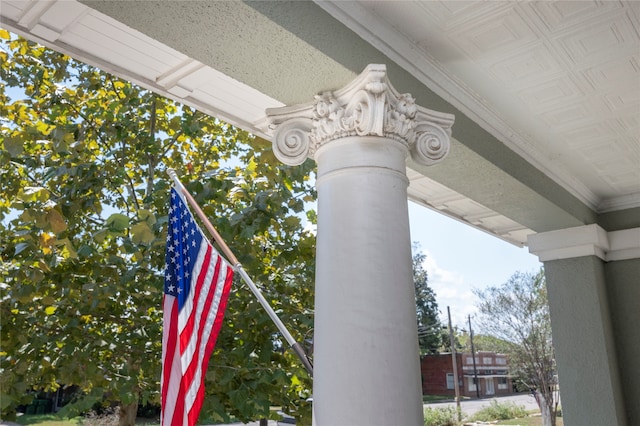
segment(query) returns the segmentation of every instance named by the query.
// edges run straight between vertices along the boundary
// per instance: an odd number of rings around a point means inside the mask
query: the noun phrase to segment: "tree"
[[[413,256],[412,260],[414,281],[416,298],[416,309],[420,351],[421,355],[437,352],[442,344],[442,326],[438,318],[439,314],[437,303],[433,289],[428,286],[428,274],[424,266],[426,255],[421,252],[416,252]],[[414,243],[414,249],[417,249],[417,243]]]
[[[55,390],[58,386],[79,385],[86,394],[83,409],[104,398],[120,403],[120,424],[133,425],[137,404],[158,401],[160,371],[163,268],[170,179],[165,169],[175,169],[246,269],[294,333],[302,337],[312,326],[315,237],[303,227],[305,204],[316,199],[311,183],[312,161],[295,168],[282,165],[274,158],[269,143],[223,122],[57,53],[0,30],[0,163],[0,254],[1,264],[0,399],[2,418],[12,415],[19,404],[28,403],[31,389]],[[228,421],[231,417],[244,421],[268,416],[273,404],[299,418],[309,414],[310,380],[294,354],[284,350],[276,329],[249,290],[236,279],[220,336],[206,376],[208,394],[200,416],[213,421]]]
[[[534,393],[541,411],[544,425],[554,426],[558,407],[558,398],[555,361],[545,280],[543,270],[535,274],[517,272],[503,285],[475,291],[479,299],[480,325],[485,333],[508,343],[511,369]]]
[[[486,351],[500,353],[508,353],[511,349],[511,343],[489,335],[481,334],[476,334],[474,330],[473,340],[475,352]],[[471,352],[471,342],[470,335],[467,330],[465,330],[459,337],[460,343],[462,346],[464,352]]]
[[[437,353],[449,353],[452,351],[450,334],[448,324],[442,324],[440,334],[441,345],[438,349]],[[461,352],[466,351],[466,347],[463,344],[464,330],[455,324],[452,331],[455,348],[456,352],[460,353]]]

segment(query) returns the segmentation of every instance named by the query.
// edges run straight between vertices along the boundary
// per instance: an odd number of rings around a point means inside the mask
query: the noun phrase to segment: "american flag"
[[[204,380],[209,360],[221,327],[233,276],[233,269],[217,252],[204,236],[183,199],[174,188],[171,192],[171,201],[166,250],[165,283],[163,305],[163,370],[161,380],[161,395],[162,401],[161,426],[195,426],[204,398]]]

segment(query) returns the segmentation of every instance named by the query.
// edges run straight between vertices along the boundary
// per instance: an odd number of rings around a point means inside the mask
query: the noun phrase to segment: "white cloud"
[[[457,272],[447,270],[439,266],[436,260],[429,252],[425,252],[426,256],[424,266],[428,273],[428,286],[434,290],[443,323],[447,323],[447,305],[450,308],[453,325],[465,328],[467,323],[467,317],[469,314],[473,315],[477,310],[475,306],[476,301],[476,297],[473,293],[471,285],[466,281],[464,276]]]

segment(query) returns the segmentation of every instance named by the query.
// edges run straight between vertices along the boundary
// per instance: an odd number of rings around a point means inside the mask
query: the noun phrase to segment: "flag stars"
[[[167,234],[165,288],[165,294],[180,298],[189,293],[191,284],[190,279],[193,274],[191,274],[202,237],[201,232],[193,217],[189,211],[184,200],[172,191],[173,200],[169,209],[169,229]]]

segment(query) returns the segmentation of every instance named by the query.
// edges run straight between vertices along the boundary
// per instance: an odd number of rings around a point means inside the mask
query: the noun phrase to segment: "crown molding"
[[[633,208],[640,207],[640,193],[636,193],[617,197],[609,198],[603,200],[599,203],[597,211],[599,213],[603,213],[622,210]]]

